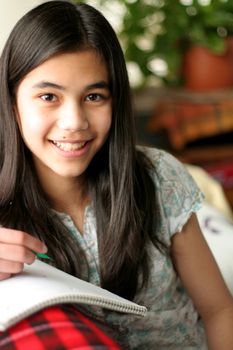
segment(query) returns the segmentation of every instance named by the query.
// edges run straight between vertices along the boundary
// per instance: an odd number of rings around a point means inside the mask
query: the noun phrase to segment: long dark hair
[[[23,142],[16,121],[14,110],[16,88],[25,75],[53,55],[91,47],[103,57],[109,72],[113,109],[112,124],[108,140],[92,161],[87,171],[87,175],[97,221],[97,230],[100,265],[101,286],[132,300],[137,289],[146,285],[149,272],[149,259],[146,248],[149,240],[159,247],[159,240],[154,238],[156,225],[156,198],[154,186],[149,174],[151,166],[148,159],[135,148],[135,127],[131,103],[129,83],[123,54],[115,33],[105,18],[91,6],[84,4],[74,5],[67,1],[49,1],[33,9],[20,19],[11,33],[3,51],[0,64],[0,222],[3,226],[23,230],[37,236],[45,242],[56,266],[76,276],[80,276],[80,261],[83,265],[84,255],[70,233],[51,208],[49,200],[43,192],[35,172],[30,152]]]

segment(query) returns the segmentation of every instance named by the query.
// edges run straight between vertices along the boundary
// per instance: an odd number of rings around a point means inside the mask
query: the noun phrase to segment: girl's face
[[[109,78],[106,65],[98,54],[91,50],[87,50],[57,55],[49,59],[33,70],[20,82],[16,94],[16,107],[17,119],[23,140],[31,152],[39,176],[45,179],[54,175],[69,178],[73,178],[83,175],[94,156],[103,145],[107,138],[111,124],[112,110],[112,102],[109,87]]]

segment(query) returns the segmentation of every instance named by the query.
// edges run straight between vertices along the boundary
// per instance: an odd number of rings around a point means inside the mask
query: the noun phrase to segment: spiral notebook
[[[3,331],[28,316],[46,307],[62,303],[72,303],[93,305],[120,312],[134,314],[140,316],[144,316],[147,311],[145,307],[129,301],[95,285],[72,276],[45,263],[36,259],[32,265],[25,265],[24,271],[20,274],[6,280],[0,281],[0,331]]]

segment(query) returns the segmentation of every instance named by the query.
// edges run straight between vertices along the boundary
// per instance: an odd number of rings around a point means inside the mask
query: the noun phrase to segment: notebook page
[[[145,315],[146,311],[145,307],[136,304],[107,291],[92,284],[79,279],[36,259],[32,265],[25,265],[24,272],[6,280],[0,282],[0,331],[5,329],[33,313],[48,306],[60,303],[77,303],[94,305],[121,312],[132,313],[141,316]]]

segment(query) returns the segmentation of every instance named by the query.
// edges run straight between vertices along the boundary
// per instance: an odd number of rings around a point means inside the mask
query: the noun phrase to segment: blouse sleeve
[[[165,240],[169,243],[172,235],[181,231],[183,226],[188,220],[192,213],[196,212],[201,206],[204,197],[193,178],[188,172],[182,163],[170,154],[162,150],[150,149],[146,152],[148,154],[154,165],[154,171],[152,174],[156,187],[158,201],[158,205],[160,206],[162,232],[160,232]],[[168,237],[164,237],[165,230]]]

